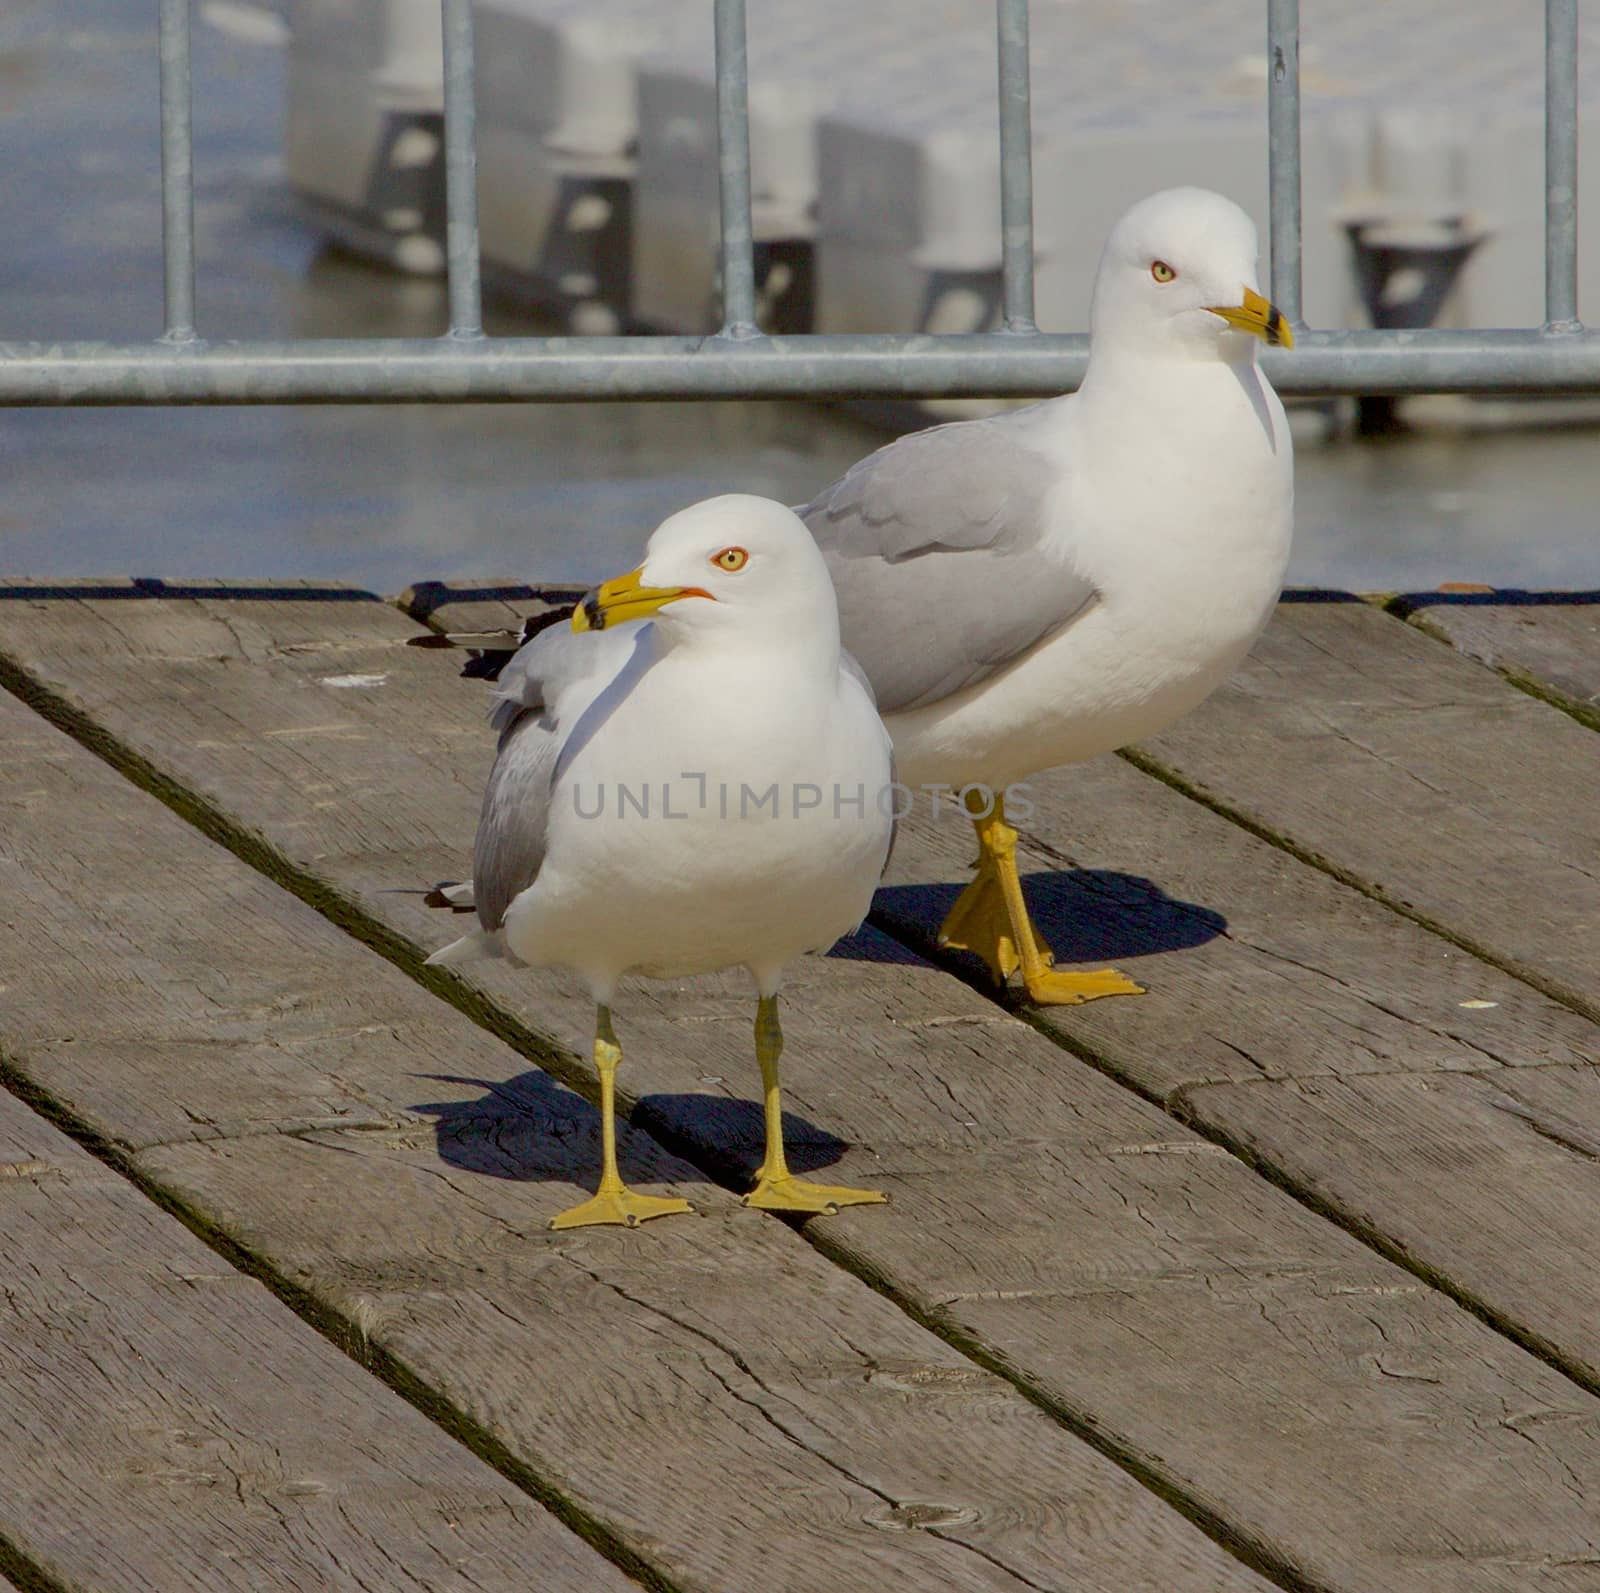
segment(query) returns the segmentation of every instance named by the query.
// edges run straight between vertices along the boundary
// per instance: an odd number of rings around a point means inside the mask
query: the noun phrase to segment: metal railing
[[[714,0],[720,153],[723,328],[711,337],[488,337],[483,333],[476,197],[473,31],[470,0],[442,0],[450,331],[439,339],[205,341],[195,327],[189,0],[159,0],[166,331],[147,345],[0,343],[0,404],[37,405],[838,397],[1043,396],[1073,388],[1085,369],[1086,337],[1042,333],[1034,326],[1028,0],[997,0],[1004,330],[988,334],[765,336],[755,324],[744,0]],[[1299,0],[1267,0],[1270,293],[1298,331],[1295,351],[1265,351],[1262,361],[1284,395],[1600,392],[1600,336],[1577,320],[1577,0],[1546,0],[1546,318],[1543,327],[1505,330],[1318,331],[1301,328]]]

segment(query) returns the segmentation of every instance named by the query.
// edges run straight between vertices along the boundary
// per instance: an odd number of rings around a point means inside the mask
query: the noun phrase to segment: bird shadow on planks
[[[1062,965],[1114,962],[1191,949],[1227,933],[1227,918],[1209,907],[1170,896],[1154,880],[1113,870],[1078,869],[1026,874],[1021,881],[1033,920]],[[882,886],[874,898],[872,922],[916,949],[904,951],[904,962],[921,960],[916,953],[948,962],[986,982],[987,971],[976,957],[937,948],[937,931],[963,887],[963,882]],[[862,960],[885,960],[877,945],[858,949],[845,940],[832,953]]]
[[[433,1118],[437,1153],[446,1164],[484,1176],[527,1181],[554,1181],[594,1187],[600,1163],[600,1116],[588,1102],[540,1070],[531,1069],[503,1082],[426,1074],[442,1083],[474,1086],[483,1092],[475,1098],[418,1105],[411,1110]],[[1028,874],[1022,882],[1035,921],[1063,964],[1117,962],[1197,947],[1226,932],[1228,922],[1218,911],[1171,896],[1148,878],[1109,870],[1081,869]],[[624,1180],[640,1183],[670,1182],[684,1175],[669,1153],[694,1162],[718,1181],[738,1190],[749,1186],[764,1151],[764,1119],[760,1101],[707,1093],[660,1093],[639,1098],[631,1118],[635,1133],[619,1132],[618,1165]],[[935,934],[963,883],[880,887],[868,926],[837,943],[829,957],[884,964],[920,965],[931,956],[986,986],[988,974],[976,957],[935,950]],[[784,1137],[789,1163],[796,1173],[812,1172],[842,1161],[851,1144],[792,1112],[784,1113]]]
[[[510,1180],[564,1182],[591,1188],[597,1180],[601,1161],[600,1117],[595,1107],[542,1071],[530,1070],[503,1081],[423,1074],[441,1083],[476,1086],[484,1092],[475,1099],[417,1104],[410,1109],[434,1119],[436,1151],[445,1164],[476,1174]],[[682,1179],[683,1170],[668,1153],[696,1161],[716,1179],[742,1189],[752,1182],[763,1152],[764,1120],[760,1102],[707,1093],[662,1094],[640,1097],[633,1112],[631,1133],[619,1124],[617,1151],[619,1170],[625,1181],[652,1183]],[[848,1143],[794,1114],[783,1114],[787,1157],[795,1173],[836,1164],[849,1148]]]

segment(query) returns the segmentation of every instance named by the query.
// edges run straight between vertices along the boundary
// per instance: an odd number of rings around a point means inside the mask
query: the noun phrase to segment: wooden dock
[[[462,653],[407,645],[425,628],[490,630],[536,606],[531,592],[431,589],[402,606],[347,589],[101,582],[0,588],[0,1473],[0,1580],[44,1590],[693,1590],[697,1593],[1063,1592],[1594,1593],[1600,1589],[1600,596],[1458,593],[1376,602],[1323,593],[1288,600],[1237,680],[1175,730],[1126,754],[1039,778],[1024,841],[1039,920],[1065,958],[1126,968],[1150,994],[1041,1013],[999,1000],[930,937],[971,859],[965,825],[908,822],[869,927],[796,971],[786,1009],[789,1136],[797,1168],[889,1190],[893,1203],[794,1225],[737,1204],[761,1148],[749,999],[739,979],[636,987],[621,1004],[629,1181],[687,1194],[700,1214],[640,1229],[548,1233],[545,1219],[584,1194],[598,1160],[585,998],[563,974],[422,968],[455,925],[422,906],[421,887],[464,874],[492,743]]]

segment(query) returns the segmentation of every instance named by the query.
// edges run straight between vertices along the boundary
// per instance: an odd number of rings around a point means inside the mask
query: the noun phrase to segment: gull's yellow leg
[[[633,1226],[652,1218],[694,1210],[685,1199],[639,1195],[624,1186],[617,1168],[614,1112],[615,1072],[622,1055],[612,1027],[609,1008],[597,1006],[594,1058],[601,1085],[603,1168],[597,1195],[559,1214],[548,1223],[553,1230],[605,1224]]]
[[[766,1145],[764,1160],[757,1171],[755,1187],[743,1199],[743,1204],[768,1210],[810,1213],[832,1213],[847,1205],[885,1202],[888,1196],[878,1191],[822,1184],[799,1179],[788,1171],[783,1144],[778,1066],[783,1044],[776,997],[764,997],[759,1000],[755,1029],[756,1050],[764,1086]]]
[[[980,854],[976,876],[957,900],[939,932],[939,944],[973,952],[983,958],[999,983],[1019,968],[1029,999],[1039,1004],[1078,1004],[1105,996],[1144,993],[1143,988],[1112,968],[1083,972],[1053,970],[1054,955],[1032,923],[1025,902],[1016,861],[1017,832],[1006,821],[1002,796],[995,794],[992,812],[980,817],[977,811],[983,804],[978,792],[969,792],[966,802],[978,836]]]

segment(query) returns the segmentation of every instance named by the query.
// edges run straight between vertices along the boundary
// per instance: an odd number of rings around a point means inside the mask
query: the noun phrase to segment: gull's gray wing
[[[547,701],[546,667],[556,634],[549,631],[523,647],[499,673],[490,720],[499,733],[497,756],[485,789],[474,847],[472,887],[480,924],[487,934],[499,930],[510,902],[534,881],[544,858],[551,787],[563,737]]]
[[[1062,484],[1063,467],[1028,440],[1048,405],[1007,415],[940,426],[899,439],[861,461],[809,504],[797,509],[824,553],[838,594],[843,642],[868,675],[881,713],[894,713],[934,702],[987,678],[1084,610],[1096,596],[1091,582],[1073,567],[1063,538],[1046,536],[1049,496]]]
[[[496,682],[490,721],[500,734],[497,755],[484,794],[474,849],[472,891],[482,929],[490,933],[498,930],[512,901],[533,883],[544,861],[551,791],[566,738],[588,704],[611,681],[633,650],[635,625],[601,633],[578,634],[563,625],[541,631],[504,666]]]
[[[561,744],[560,733],[537,706],[522,709],[502,731],[498,753],[485,791],[474,848],[472,883],[474,901],[482,928],[490,934],[501,927],[507,907],[536,878],[544,857],[551,787]]]

